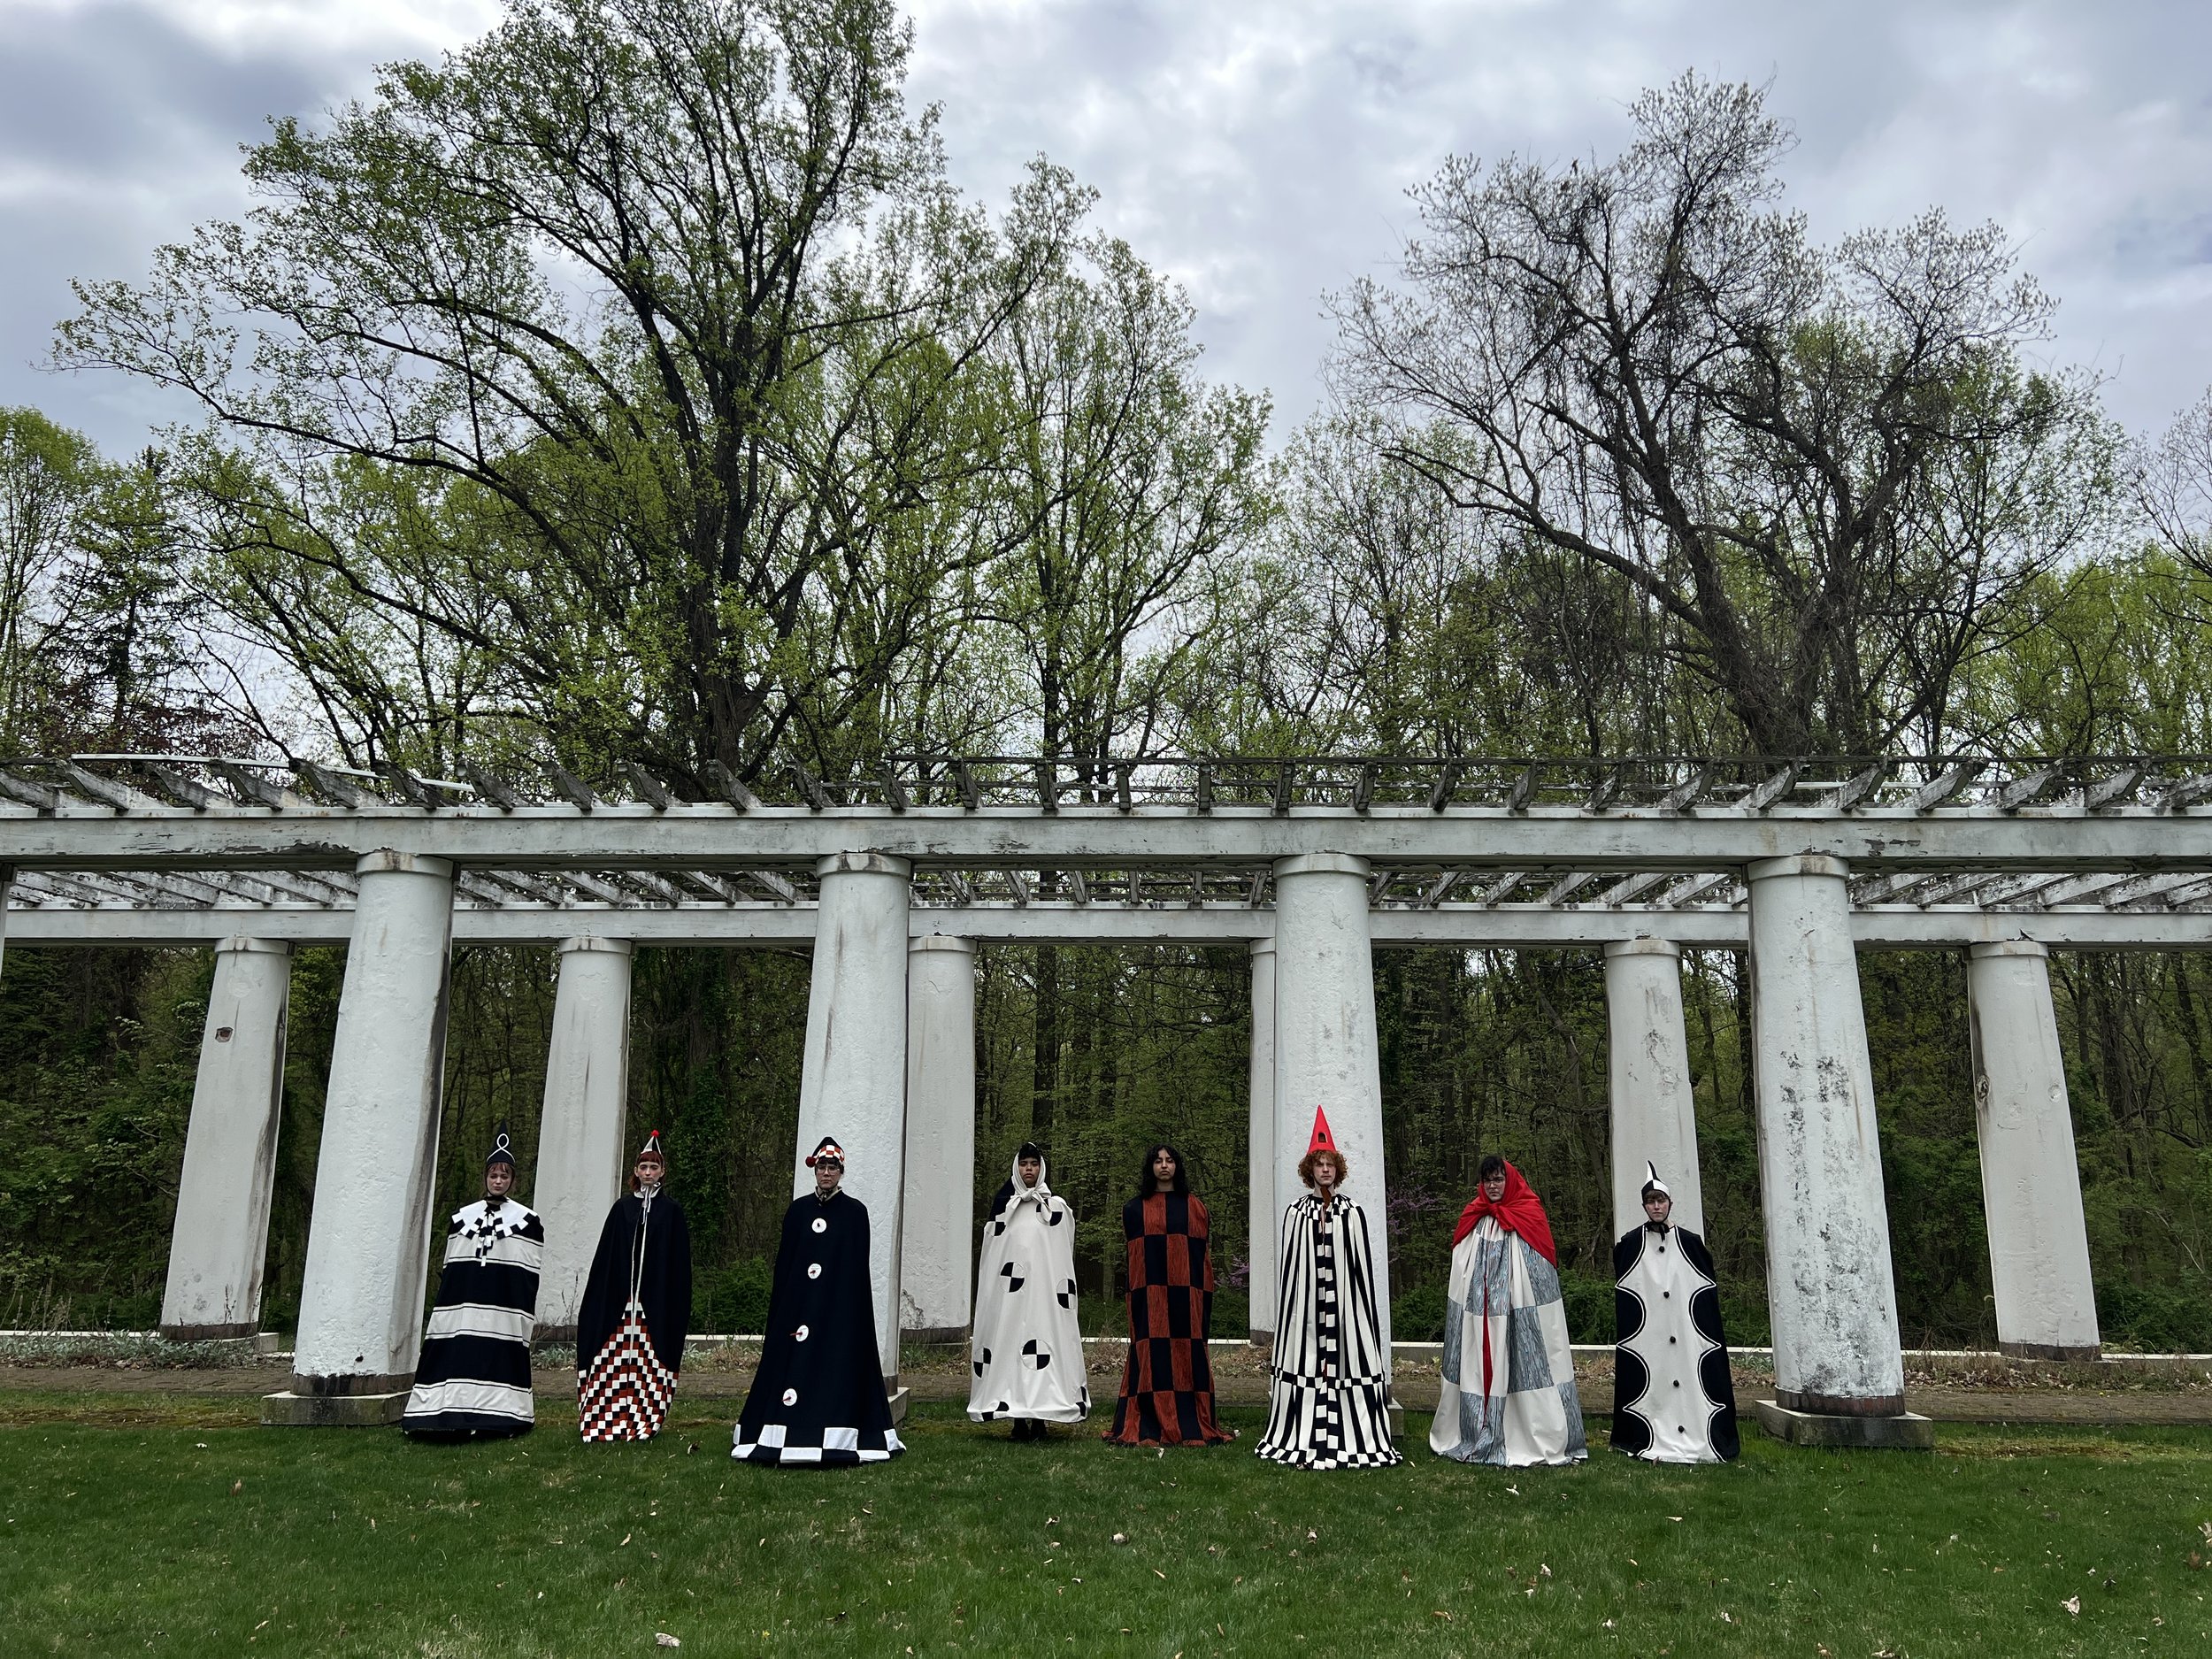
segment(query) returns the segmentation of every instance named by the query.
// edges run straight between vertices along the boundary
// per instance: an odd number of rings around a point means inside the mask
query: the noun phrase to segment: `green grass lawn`
[[[657,1632],[679,1637],[685,1655],[978,1651],[1155,1655],[1236,1654],[1824,1655],[2202,1654],[2212,1650],[2212,1573],[2191,1563],[2212,1517],[2212,1432],[1945,1429],[1936,1455],[1793,1452],[1750,1432],[1740,1464],[1667,1473],[1600,1451],[1579,1470],[1476,1471],[1432,1458],[1418,1440],[1401,1470],[1315,1476],[1261,1465],[1249,1453],[1260,1414],[1229,1410],[1237,1446],[1165,1455],[1106,1448],[1091,1433],[1018,1447],[944,1406],[917,1408],[907,1455],[887,1467],[844,1471],[758,1470],[730,1462],[727,1422],[697,1409],[649,1446],[582,1448],[565,1417],[520,1440],[466,1447],[415,1446],[395,1432],[266,1430],[236,1425],[250,1402],[0,1397],[0,1653],[566,1656],[655,1652]]]

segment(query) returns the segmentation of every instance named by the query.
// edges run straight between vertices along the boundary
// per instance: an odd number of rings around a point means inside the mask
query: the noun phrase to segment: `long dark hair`
[[[1167,1143],[1154,1143],[1144,1154],[1138,1189],[1139,1198],[1148,1198],[1159,1191],[1154,1176],[1153,1164],[1156,1155],[1164,1149],[1174,1159],[1175,1172],[1169,1190],[1177,1194],[1187,1194],[1189,1189],[1186,1160],[1177,1148]]]

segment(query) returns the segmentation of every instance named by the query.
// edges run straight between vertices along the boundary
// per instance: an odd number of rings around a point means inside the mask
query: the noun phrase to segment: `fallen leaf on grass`
[[[2067,1599],[2060,1604],[2070,1616],[2078,1617],[2080,1610],[2080,1602],[2078,1594]]]
[[[1432,1617],[1442,1619],[1448,1622],[1453,1622],[1453,1617],[1448,1611],[1441,1609],[1433,1609],[1432,1613]]]
[[[618,1547],[626,1547],[631,1540],[633,1535],[626,1533]]]
[[[1128,1542],[1126,1534],[1118,1532],[1112,1534],[1110,1541],[1116,1545],[1125,1545]]]
[[[1166,1577],[1164,1571],[1156,1568],[1152,1570],[1155,1573],[1155,1575],[1161,1578],[1164,1580]]]
[[[667,1632],[663,1632],[655,1633],[657,1646],[672,1648],[681,1647],[680,1640],[675,1636]]]
[[[230,1489],[230,1494],[234,1496],[242,1494],[243,1488],[243,1482],[242,1479],[234,1480]]]

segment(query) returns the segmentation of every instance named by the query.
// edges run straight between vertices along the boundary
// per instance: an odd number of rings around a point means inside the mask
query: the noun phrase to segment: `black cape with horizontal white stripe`
[[[734,1433],[733,1456],[760,1463],[836,1465],[883,1461],[904,1449],[892,1425],[878,1349],[870,1265],[870,1217],[864,1203],[840,1191],[825,1202],[810,1192],[793,1202],[784,1219],[760,1362]]]
[[[1325,1212],[1317,1196],[1308,1194],[1287,1207],[1281,1228],[1277,1324],[1271,1366],[1269,1423],[1256,1454],[1271,1461],[1312,1469],[1389,1466],[1402,1461],[1392,1444],[1387,1411],[1388,1367],[1381,1345],[1369,1236],[1363,1210],[1339,1196]]]
[[[438,1291],[402,1425],[408,1434],[429,1439],[509,1435],[527,1432],[534,1423],[530,1356],[544,1234],[541,1217],[517,1201],[488,1198],[465,1207],[450,1217]]]
[[[1617,1339],[1611,1441],[1615,1448],[1651,1463],[1732,1462],[1740,1453],[1734,1397],[1712,1257],[1700,1234],[1678,1227],[1646,1225],[1623,1236],[1616,1245]]]

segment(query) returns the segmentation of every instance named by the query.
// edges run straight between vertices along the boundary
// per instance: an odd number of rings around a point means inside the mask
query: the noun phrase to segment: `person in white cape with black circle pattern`
[[[1388,1356],[1382,1346],[1369,1233],[1363,1210],[1338,1193],[1349,1168],[1334,1142],[1323,1110],[1317,1109],[1308,1150],[1297,1168],[1310,1192],[1289,1205],[1283,1217],[1279,1256],[1279,1291],[1267,1428],[1255,1450],[1259,1457],[1292,1466],[1317,1470],[1392,1466],[1402,1461],[1392,1443],[1387,1406]]]
[[[1078,1315],[1073,1256],[1074,1214],[1048,1186],[1043,1149],[1026,1141],[1017,1151],[1011,1175],[995,1195],[982,1233],[972,1325],[970,1417],[979,1423],[1011,1418],[1016,1441],[1045,1440],[1047,1423],[1076,1424],[1088,1416],[1090,1403]]]

